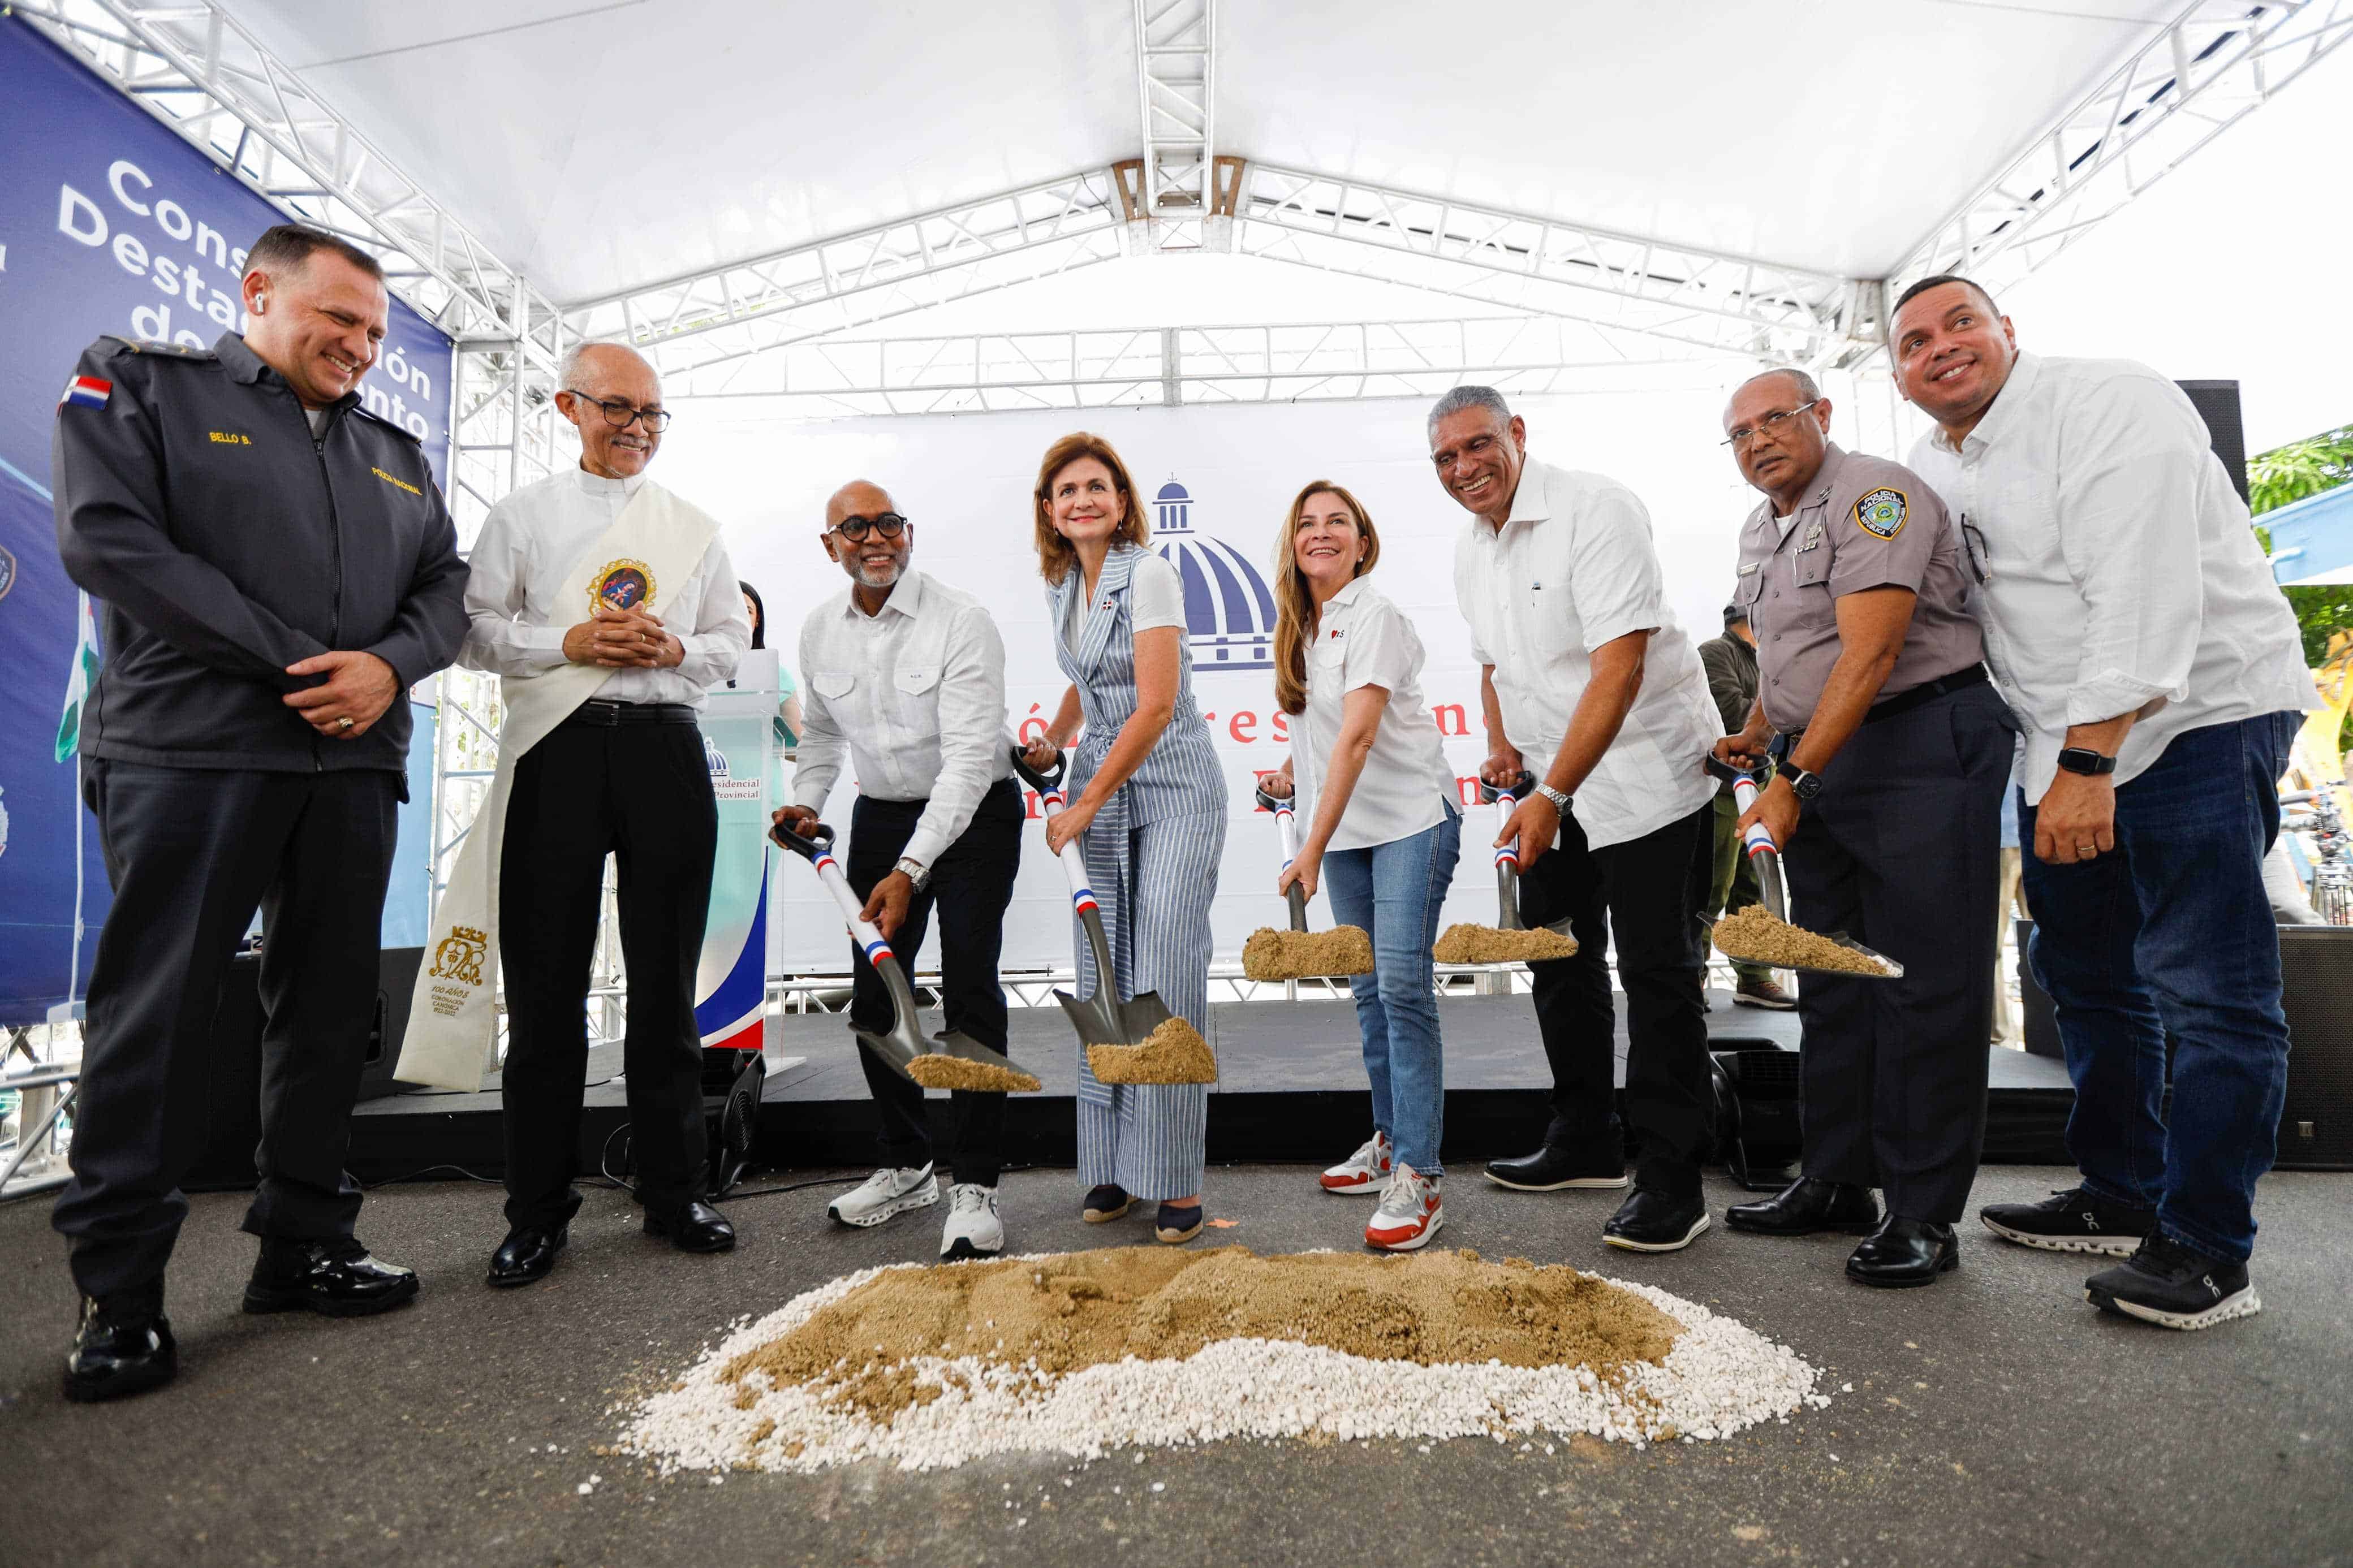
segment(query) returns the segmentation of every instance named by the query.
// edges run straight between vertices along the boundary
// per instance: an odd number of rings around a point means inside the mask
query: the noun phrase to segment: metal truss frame
[[[1706,363],[1697,352],[1630,332],[1556,317],[1518,315],[1411,321],[1157,327],[807,342],[686,374],[665,389],[672,403],[737,398],[768,398],[810,416],[963,413],[1024,409],[1319,401],[1376,397],[1430,397],[1472,376],[1520,395],[1599,390],[1614,382],[1631,387],[1660,365]]]
[[[1217,0],[1134,0],[1143,158],[1113,166],[1121,174],[1126,219],[1146,226],[1145,242],[1155,249],[1172,250],[1220,247],[1225,227],[1210,220],[1231,211],[1219,198],[1220,169],[1213,153]]]
[[[667,376],[872,324],[901,314],[1117,258],[1130,248],[1114,174],[1095,168],[617,294],[565,306],[566,329],[574,337],[628,342],[649,354]]]
[[[462,222],[424,191],[214,0],[142,4],[130,0],[16,0],[10,9],[66,47],[257,193],[288,214],[340,235],[378,257],[398,295],[452,336],[520,336],[547,307],[520,274],[498,259]]]
[[[2042,267],[2353,36],[2353,0],[2204,0],[2189,5],[2096,88],[2028,142],[2008,164],[1937,224],[1891,274],[1891,286],[1942,272],[1963,272],[1991,286],[2011,282]]]

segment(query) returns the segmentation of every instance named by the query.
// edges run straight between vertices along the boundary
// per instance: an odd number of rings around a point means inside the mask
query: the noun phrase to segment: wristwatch
[[[1811,802],[1821,793],[1824,782],[1820,774],[1802,769],[1792,763],[1785,761],[1778,765],[1778,773],[1786,780],[1796,797],[1802,802]]]
[[[2056,758],[2059,768],[2080,774],[2096,776],[2110,774],[2116,769],[2117,757],[2100,753],[2088,748],[2071,747],[2061,750]]]
[[[924,890],[931,871],[923,863],[903,856],[895,862],[894,869],[908,878],[917,891]]]
[[[1565,818],[1569,815],[1571,805],[1571,795],[1539,782],[1535,786],[1535,793],[1550,801],[1556,807],[1558,814]]]

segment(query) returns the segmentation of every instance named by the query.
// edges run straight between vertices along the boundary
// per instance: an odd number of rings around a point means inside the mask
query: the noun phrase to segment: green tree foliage
[[[2252,510],[2257,516],[2353,479],[2353,426],[2348,426],[2258,454],[2248,463]],[[2296,616],[2308,667],[2317,668],[2327,660],[2329,641],[2336,632],[2353,628],[2353,584],[2286,587],[2283,590]]]

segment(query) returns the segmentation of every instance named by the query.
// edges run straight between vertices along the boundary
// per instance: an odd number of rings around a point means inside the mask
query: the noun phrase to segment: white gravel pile
[[[1816,1390],[1818,1371],[1788,1349],[1703,1307],[1648,1286],[1618,1280],[1683,1325],[1663,1365],[1632,1364],[1621,1388],[1582,1368],[1377,1361],[1300,1343],[1241,1338],[1214,1342],[1186,1360],[1134,1360],[1094,1365],[1060,1378],[968,1357],[916,1359],[917,1382],[941,1386],[941,1396],[880,1425],[808,1384],[774,1386],[757,1371],[737,1384],[721,1375],[733,1360],[774,1340],[886,1269],[876,1268],[837,1279],[732,1332],[676,1383],[628,1412],[621,1447],[653,1460],[663,1472],[745,1468],[802,1473],[872,1458],[916,1471],[952,1468],[987,1455],[1027,1450],[1092,1459],[1117,1447],[1191,1445],[1234,1437],[1444,1438],[1582,1433],[1638,1445],[1666,1438],[1713,1439],[1830,1401]]]

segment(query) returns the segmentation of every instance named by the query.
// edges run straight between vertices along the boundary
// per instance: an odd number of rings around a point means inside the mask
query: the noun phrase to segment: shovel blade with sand
[[[807,859],[839,908],[854,940],[884,985],[892,1002],[893,1022],[889,1032],[879,1034],[851,1027],[856,1042],[901,1075],[923,1087],[1037,1093],[1041,1080],[1019,1068],[1011,1059],[958,1032],[944,1031],[927,1039],[917,1028],[918,1006],[908,979],[883,934],[863,917],[862,904],[848,883],[832,852],[835,835],[820,823],[807,836],[781,824],[771,828],[771,840]]]
[[[1102,1083],[1215,1082],[1215,1054],[1191,1024],[1172,1015],[1155,991],[1120,999],[1111,952],[1082,856],[1075,840],[1064,846],[1060,855],[1073,906],[1094,961],[1098,981],[1092,996],[1082,1000],[1067,991],[1054,993],[1088,1054],[1090,1068]],[[1014,746],[1011,758],[1018,774],[1039,793],[1043,816],[1049,823],[1064,808],[1068,757],[1060,754],[1050,773],[1030,767],[1021,748]]]
[[[1752,823],[1743,836],[1743,848],[1757,873],[1761,903],[1718,921],[1714,939],[1716,949],[1734,960],[1829,978],[1889,980],[1901,978],[1905,972],[1900,964],[1840,933],[1816,933],[1789,921],[1785,886],[1778,864],[1778,847],[1762,821]],[[1707,773],[1733,788],[1736,806],[1744,816],[1760,795],[1754,770],[1737,768],[1711,752],[1704,764]]]
[[[1499,922],[1492,928],[1464,921],[1447,928],[1433,947],[1433,957],[1438,963],[1459,965],[1527,963],[1573,956],[1578,950],[1576,941],[1564,931],[1549,928],[1528,928],[1522,920],[1517,895],[1517,876],[1520,861],[1515,839],[1494,849],[1499,904]],[[1516,802],[1535,788],[1535,779],[1525,770],[1502,787],[1480,781],[1481,800],[1496,805],[1499,829],[1509,825]]]
[[[1375,969],[1370,936],[1362,928],[1340,924],[1324,932],[1311,932],[1306,922],[1306,894],[1295,884],[1286,891],[1291,929],[1260,928],[1246,940],[1242,958],[1245,977],[1257,982],[1291,982],[1306,978],[1370,974]],[[1276,816],[1282,855],[1280,869],[1287,869],[1296,858],[1297,845],[1293,799],[1271,795],[1261,782],[1256,792],[1257,804]]]

